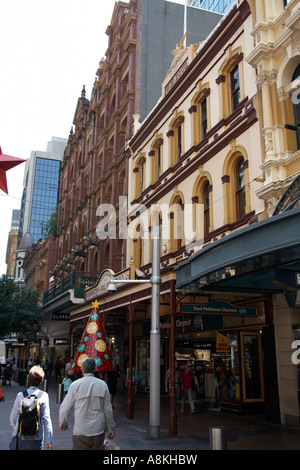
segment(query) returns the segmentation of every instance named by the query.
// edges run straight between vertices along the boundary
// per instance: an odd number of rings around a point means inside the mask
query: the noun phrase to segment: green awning
[[[295,298],[297,291],[300,287],[297,283],[297,273],[300,273],[300,208],[295,208],[239,230],[205,247],[194,254],[188,260],[181,263],[176,267],[176,288],[188,292],[195,292],[203,290],[220,290],[244,292],[261,292],[265,293],[286,292],[293,293],[292,297]]]

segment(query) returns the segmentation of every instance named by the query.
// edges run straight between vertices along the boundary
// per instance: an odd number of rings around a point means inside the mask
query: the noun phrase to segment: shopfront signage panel
[[[111,280],[115,279],[115,272],[110,269],[105,269],[101,274],[96,284],[89,288],[85,292],[85,301],[88,301],[102,295],[107,292],[108,286]],[[129,268],[118,274],[118,280],[130,280],[130,272]]]
[[[63,339],[58,338],[54,338],[53,340],[53,344],[59,346],[59,345],[61,346],[65,345],[64,346],[68,345],[68,339],[66,338],[61,338]]]
[[[227,315],[250,316],[257,316],[257,309],[254,307],[241,307],[235,306],[225,301],[214,301],[207,304],[200,305],[202,304],[182,304],[182,313],[204,314],[221,315]]]
[[[67,312],[54,312],[53,314],[52,312],[51,319],[53,321],[69,321],[70,319],[70,314]]]
[[[223,323],[222,316],[202,315],[183,315],[177,316],[176,314],[175,323],[175,329],[176,333],[183,333],[205,331],[219,329],[223,329]],[[170,317],[160,318],[160,330],[162,334],[169,334],[171,329]],[[144,323],[143,332],[144,336],[148,336],[150,332],[151,323],[149,322]]]

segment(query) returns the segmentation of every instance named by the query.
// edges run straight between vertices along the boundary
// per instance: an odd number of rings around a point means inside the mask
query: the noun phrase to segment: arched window
[[[204,186],[203,191],[204,213],[204,236],[208,235],[210,231],[210,186],[208,181],[207,181]]]
[[[182,127],[181,122],[176,129],[176,134],[177,156],[177,162],[179,161],[182,155]]]
[[[173,201],[170,208],[170,232],[172,248],[172,251],[177,251],[181,249],[184,245],[184,223],[183,225],[184,215],[183,202],[180,196],[177,196]]]
[[[151,179],[152,183],[155,183],[160,177],[162,173],[162,163],[163,155],[162,151],[163,145],[163,140],[164,139],[161,138],[157,139],[152,147],[151,152],[150,150],[149,155],[151,158],[151,164],[152,174]]]
[[[207,83],[198,86],[196,95],[193,98],[189,112],[192,116],[192,129],[193,135],[192,140],[195,145],[204,140],[208,131],[210,127],[210,89]]]
[[[146,160],[144,156],[143,156],[138,159],[136,166],[133,171],[135,173],[136,177],[136,186],[135,184],[136,191],[136,195],[134,196],[138,197],[141,196],[145,188],[145,166]]]
[[[176,118],[173,122],[167,135],[171,139],[170,144],[170,165],[172,166],[179,162],[184,152],[184,116],[180,114],[180,116]]]
[[[213,231],[213,221],[212,198],[212,193],[213,189],[211,177],[209,173],[201,171],[201,176],[196,179],[193,191],[192,204],[193,202],[193,232],[197,239],[201,240],[209,235],[209,233]],[[185,231],[187,232],[187,228]]]
[[[241,101],[245,98],[245,94],[243,74],[243,53],[240,47],[232,51],[229,58],[225,60],[219,70],[220,75],[217,77],[216,82],[219,87],[221,100],[220,117],[223,118],[227,117],[237,109]]]
[[[294,112],[295,126],[296,126],[300,127],[300,90],[298,89],[293,95],[293,106]],[[292,78],[292,82],[298,78],[299,78],[300,74],[300,63],[296,68],[293,74]],[[300,132],[296,132],[297,144],[297,150],[299,150],[300,148]]]
[[[91,272],[93,273],[97,273],[98,269],[98,250],[94,255],[93,259],[92,260],[92,265]]]
[[[208,123],[207,116],[207,99],[208,98],[204,97],[201,102],[200,105],[200,131],[201,139],[202,141],[205,137],[207,132]]]
[[[245,186],[244,163],[244,159],[242,158],[238,161],[235,173],[236,195],[236,201],[237,219],[241,218],[245,215],[246,211],[246,201]]]
[[[135,267],[140,268],[142,267],[143,263],[143,233],[141,225],[139,223],[136,228],[136,238],[134,238],[134,263]]]
[[[232,112],[237,109],[240,99],[240,87],[239,68],[237,64],[231,71],[230,74],[230,82],[231,102],[231,110]]]

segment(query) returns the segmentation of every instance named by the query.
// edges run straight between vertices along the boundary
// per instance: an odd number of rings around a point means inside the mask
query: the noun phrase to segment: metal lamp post
[[[150,414],[149,418],[150,426],[150,438],[160,438],[160,286],[161,282],[160,271],[160,234],[159,227],[157,226],[152,229],[153,250],[152,273],[151,281],[152,287],[151,321],[150,340]]]
[[[160,227],[155,225],[152,229],[152,256],[152,278],[145,280],[120,280],[114,279],[109,282],[108,291],[114,291],[116,283],[150,283],[152,287],[151,318],[150,343],[150,409],[149,413],[150,433],[151,438],[160,438],[160,286],[161,282],[160,271]]]

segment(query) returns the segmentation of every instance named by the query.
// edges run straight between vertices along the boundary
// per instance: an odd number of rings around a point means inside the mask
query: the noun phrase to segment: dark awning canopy
[[[251,293],[269,293],[284,292],[290,305],[294,305],[300,285],[299,279],[300,275],[300,208],[295,208],[237,231],[201,249],[186,261],[179,264],[176,270],[176,288],[181,290],[185,293],[218,290]]]

